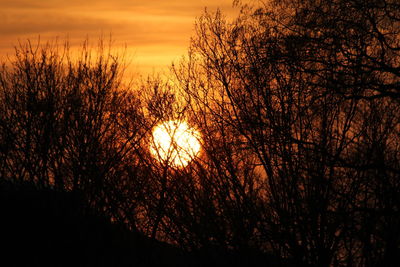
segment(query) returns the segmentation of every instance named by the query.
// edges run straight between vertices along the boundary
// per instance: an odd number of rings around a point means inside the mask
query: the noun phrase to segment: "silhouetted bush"
[[[3,66],[0,76],[0,98],[1,104],[0,121],[0,138],[2,146],[0,153],[1,178],[16,181],[29,181],[40,187],[72,192],[81,192],[85,198],[85,202],[90,208],[99,210],[113,220],[128,222],[135,228],[134,215],[136,206],[142,196],[143,176],[141,176],[139,158],[136,154],[143,137],[148,130],[140,102],[133,91],[122,84],[123,66],[123,59],[107,51],[107,46],[100,42],[95,54],[86,44],[82,47],[81,54],[75,57],[69,52],[68,45],[62,46],[49,44],[33,46],[29,43],[16,48],[16,54],[10,64]]]

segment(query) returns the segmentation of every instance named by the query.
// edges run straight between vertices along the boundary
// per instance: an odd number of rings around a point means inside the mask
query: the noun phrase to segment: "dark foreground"
[[[276,261],[268,257],[250,252],[242,253],[231,253],[220,251],[214,248],[190,254],[165,243],[150,239],[138,233],[134,233],[119,225],[112,224],[104,218],[83,211],[82,203],[79,197],[70,193],[58,192],[49,189],[39,190],[29,185],[17,185],[2,181],[0,181],[0,209],[1,213],[0,232],[1,239],[0,266],[7,266],[157,266],[279,266]]]

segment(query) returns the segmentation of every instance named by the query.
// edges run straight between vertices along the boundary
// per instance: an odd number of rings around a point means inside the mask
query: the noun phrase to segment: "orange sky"
[[[18,40],[23,41],[27,39],[36,40],[39,35],[42,41],[53,40],[58,37],[63,41],[67,36],[72,46],[82,43],[87,37],[94,43],[102,35],[107,36],[111,33],[117,47],[127,45],[127,56],[134,70],[143,74],[147,74],[166,69],[175,60],[179,59],[187,50],[190,37],[193,33],[195,18],[201,15],[206,6],[211,12],[219,8],[228,15],[233,13],[232,0],[104,0],[0,0],[0,55],[12,54],[14,46],[18,44]]]

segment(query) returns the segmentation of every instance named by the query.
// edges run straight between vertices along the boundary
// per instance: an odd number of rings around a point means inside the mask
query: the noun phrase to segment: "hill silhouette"
[[[167,265],[176,266],[187,266],[192,264],[188,255],[170,245],[147,238],[139,233],[132,232],[120,225],[112,224],[106,219],[83,209],[82,200],[77,194],[56,191],[49,189],[38,189],[34,186],[29,184],[18,185],[2,181],[0,185],[0,208],[2,216],[0,232],[2,247],[2,262],[7,262],[6,266],[163,266]]]
[[[85,208],[82,197],[76,193],[56,191],[48,188],[40,189],[29,183],[14,183],[2,180],[0,184],[0,202],[1,220],[0,224],[1,260],[3,266],[50,266],[54,267],[71,266],[254,266],[263,263],[269,263],[276,267],[277,261],[264,255],[251,252],[229,252],[216,248],[204,248],[203,250],[191,253],[185,252],[171,245],[149,238],[138,232],[131,231],[122,225],[114,224],[105,218]]]

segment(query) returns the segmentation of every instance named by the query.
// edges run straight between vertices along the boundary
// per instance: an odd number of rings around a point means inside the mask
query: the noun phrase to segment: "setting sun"
[[[184,121],[176,121],[172,120],[172,121],[163,122],[154,128],[152,136],[153,140],[150,146],[150,150],[153,156],[162,162],[166,162],[172,166],[183,167],[187,165],[199,152],[201,147],[200,142],[200,133],[192,127],[191,127]]]

